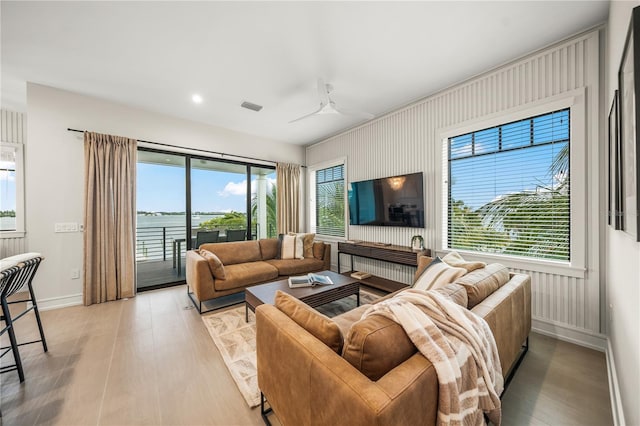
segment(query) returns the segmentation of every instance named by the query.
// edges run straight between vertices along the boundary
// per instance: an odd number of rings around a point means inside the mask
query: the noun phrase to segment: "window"
[[[447,232],[446,239],[448,248],[479,252],[521,256],[537,259],[564,261],[569,262],[571,258],[570,229],[570,110],[568,108],[449,138],[446,145],[448,163],[446,221]]]
[[[338,237],[345,237],[345,193],[344,162],[341,163],[310,170],[310,179],[312,195],[311,206],[311,217],[312,231],[320,235]]]
[[[23,148],[22,144],[3,142],[0,145],[0,230],[3,236],[8,236],[13,237],[24,232],[23,207],[23,182],[22,178],[23,156]]]

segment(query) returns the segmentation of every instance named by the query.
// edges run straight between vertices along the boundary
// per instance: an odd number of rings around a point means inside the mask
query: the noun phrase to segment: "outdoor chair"
[[[7,332],[10,340],[10,346],[0,347],[0,358],[12,351],[14,359],[14,364],[0,367],[0,373],[4,373],[17,370],[20,382],[24,382],[24,373],[19,351],[19,346],[42,342],[44,352],[48,351],[43,329],[35,296],[32,285],[32,281],[43,258],[39,253],[27,253],[0,260],[0,296],[1,312],[0,319],[5,325],[0,331],[0,336]],[[32,310],[34,312],[40,335],[40,339],[22,343],[17,343],[14,327],[15,322]],[[12,315],[8,305],[25,303],[25,310],[17,315]],[[29,293],[27,297],[9,301],[9,298],[23,288],[25,285]],[[27,302],[31,303],[30,307]]]
[[[197,231],[196,236],[196,243],[194,248],[199,248],[201,244],[208,243],[217,243],[219,239],[219,229],[214,231]]]
[[[233,241],[244,241],[246,238],[246,229],[228,229],[226,232],[227,240],[228,242]]]

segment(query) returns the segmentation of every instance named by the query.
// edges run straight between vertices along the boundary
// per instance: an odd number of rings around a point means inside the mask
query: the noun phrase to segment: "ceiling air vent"
[[[255,104],[250,102],[244,101],[243,101],[241,105],[241,107],[257,112],[261,110],[263,107],[260,105]]]

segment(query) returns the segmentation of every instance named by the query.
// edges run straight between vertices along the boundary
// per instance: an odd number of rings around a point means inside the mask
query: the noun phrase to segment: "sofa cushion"
[[[216,279],[220,279],[224,280],[226,277],[224,266],[220,259],[213,253],[204,249],[202,249],[197,251],[201,256],[207,260],[210,270],[212,274]]]
[[[340,354],[343,346],[343,337],[338,325],[329,318],[312,308],[303,302],[288,294],[278,290],[275,297],[275,306],[289,317],[300,326],[306,330],[337,353]]]
[[[274,266],[262,261],[256,261],[239,264],[225,265],[225,270],[226,280],[216,280],[214,283],[214,289],[220,291],[225,290],[229,290],[247,286],[275,279],[278,277],[278,271]]]
[[[388,318],[378,315],[371,315],[366,318],[353,323],[345,340],[342,357],[372,381],[376,381],[417,352],[416,348],[400,325]]]
[[[313,258],[307,258],[303,259],[271,259],[264,261],[277,268],[279,275],[296,275],[305,274],[309,272],[318,271],[324,269],[324,261]]]
[[[321,242],[314,242],[313,245],[313,257],[317,259],[323,260],[324,256],[325,248],[325,243]]]
[[[417,277],[413,285],[413,288],[425,290],[435,289],[446,285],[454,281],[466,273],[466,269],[452,267],[445,263],[437,256],[423,271],[421,275]]]
[[[476,261],[465,261],[458,252],[452,251],[443,257],[442,261],[453,267],[458,267],[466,269],[468,272],[485,267],[487,263]]]
[[[296,238],[296,235],[287,235],[281,234],[278,236],[279,244],[278,254],[277,259],[303,259],[303,243],[302,239]]]
[[[468,295],[465,287],[459,284],[454,283],[450,283],[442,287],[432,290],[446,297],[455,303],[465,308],[468,306]]]
[[[478,269],[467,274],[456,280],[455,283],[465,287],[468,295],[468,308],[471,309],[502,286],[509,281],[510,277],[508,269],[504,266],[497,263],[492,263],[481,269]]]
[[[277,257],[278,251],[278,238],[269,238],[267,239],[262,239],[258,240],[261,252],[261,259],[264,260],[273,259]]]
[[[251,239],[250,241],[216,243],[203,244],[200,248],[207,250],[215,254],[225,266],[250,262],[260,261],[262,259],[259,242]]]

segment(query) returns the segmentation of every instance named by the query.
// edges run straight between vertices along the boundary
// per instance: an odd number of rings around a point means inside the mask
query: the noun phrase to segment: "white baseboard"
[[[596,350],[602,352],[606,352],[607,340],[606,336],[598,333],[594,333],[588,330],[572,327],[567,325],[539,319],[532,319],[532,330],[538,333],[559,339],[564,341]]]
[[[83,297],[82,293],[78,294],[56,297],[45,299],[37,299],[38,309],[41,311],[56,309],[73,306],[82,305],[83,303]]]
[[[621,426],[625,425],[624,415],[621,398],[616,369],[610,339],[607,339],[606,356],[607,369],[611,403],[611,406],[613,418],[613,424],[617,426]]]

